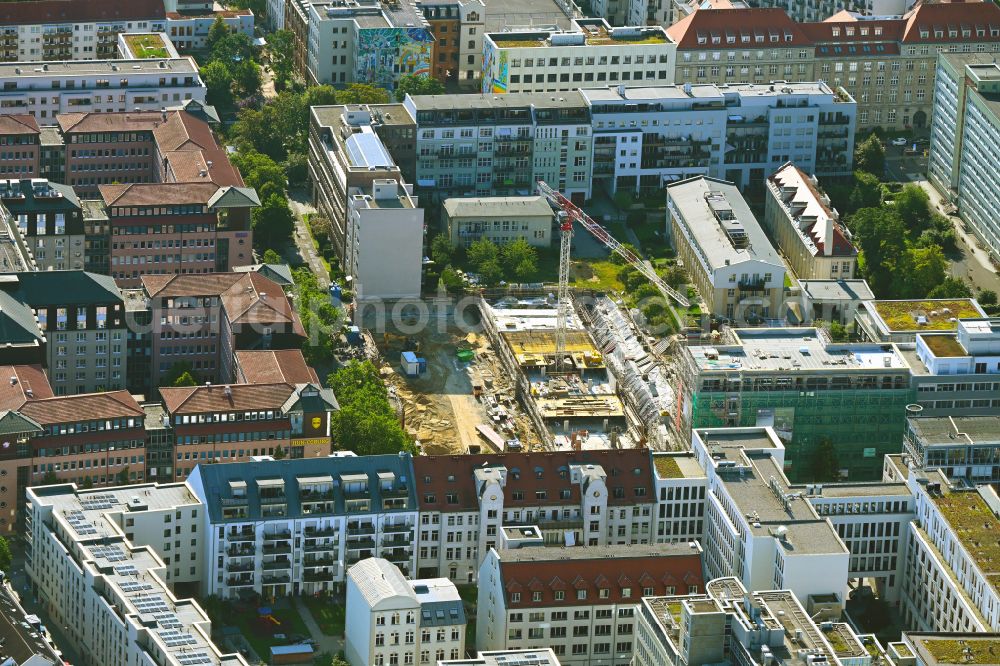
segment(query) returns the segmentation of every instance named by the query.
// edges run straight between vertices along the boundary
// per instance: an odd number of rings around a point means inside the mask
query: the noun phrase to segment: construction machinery
[[[569,272],[571,257],[571,244],[574,221],[578,223],[596,239],[624,259],[626,263],[648,279],[667,299],[671,299],[686,308],[690,306],[689,300],[682,294],[665,283],[652,267],[616,239],[603,227],[562,194],[552,188],[543,181],[537,181],[538,192],[547,199],[560,213],[560,247],[559,278],[557,294],[557,322],[555,339],[556,355],[556,371],[561,370],[564,360],[566,340],[566,333],[572,308],[569,298]]]

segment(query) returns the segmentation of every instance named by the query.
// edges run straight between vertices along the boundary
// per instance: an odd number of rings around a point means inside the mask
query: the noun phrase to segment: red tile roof
[[[107,206],[127,207],[132,206],[181,205],[189,204],[196,205],[206,205],[219,190],[219,186],[212,182],[200,183],[172,183],[142,183],[99,185],[98,188],[102,199]]]
[[[115,0],[30,0],[19,2],[0,2],[0,25],[40,24],[45,23],[76,23],[154,19],[162,19],[166,16],[162,0],[130,0],[126,3]]]
[[[140,112],[104,113],[64,113],[58,114],[56,119],[63,133],[125,131],[151,131],[159,124],[163,122],[161,112]]]
[[[23,415],[33,419],[41,425],[48,425],[128,417],[140,417],[140,423],[138,427],[142,427],[144,412],[138,402],[126,391],[107,392],[54,397],[32,400],[24,404],[19,411]]]
[[[823,201],[823,195],[813,182],[809,175],[789,162],[768,178],[780,190],[783,185],[782,180],[782,174],[787,169],[791,169],[797,172],[799,178],[812,197],[828,217],[833,217],[833,211]],[[844,227],[838,219],[833,222],[833,251],[831,256],[844,257],[854,257],[859,253],[847,236]],[[825,244],[824,235],[824,221],[817,219],[816,223],[811,226],[807,231],[817,249],[816,256],[823,256]]]
[[[0,135],[40,134],[40,129],[35,119],[32,115],[24,114],[12,114],[8,115],[0,115]]]
[[[474,510],[478,508],[478,496],[475,485],[474,469],[486,465],[504,465],[508,471],[505,492],[505,507],[512,508],[580,504],[580,486],[570,481],[568,470],[570,464],[600,464],[607,475],[608,503],[614,505],[655,502],[655,492],[651,457],[647,449],[611,450],[571,452],[538,452],[451,456],[418,456],[413,459],[418,499],[421,510],[437,510],[446,512]],[[546,500],[535,499],[537,490],[546,490]],[[446,494],[457,495],[457,503],[446,503]],[[514,491],[523,491],[524,500],[513,500]],[[560,491],[565,489],[570,491],[569,499],[560,499]],[[620,488],[622,497],[615,497],[616,488]],[[644,488],[641,495],[636,494],[637,488]]]
[[[296,387],[286,383],[274,383],[272,384],[239,384],[186,387],[164,387],[159,389],[166,411],[172,415],[254,410],[270,410],[279,409],[292,394]]]
[[[8,365],[0,367],[0,410],[18,410],[29,400],[51,398],[54,394],[41,365]]]
[[[499,553],[500,584],[506,592],[505,607],[510,609],[639,603],[645,588],[651,588],[651,595],[688,594],[690,586],[696,586],[698,592],[704,592],[701,551],[684,544],[663,544],[654,546],[577,547],[565,548],[536,547]],[[586,600],[578,599],[577,591],[586,591]],[[513,601],[512,592],[521,594],[518,601]],[[561,600],[556,599],[556,591],[564,592]],[[541,601],[533,601],[536,592],[541,594]],[[608,590],[603,599],[600,590]]]
[[[709,9],[696,11],[669,27],[666,32],[677,42],[677,49],[768,48],[810,45],[810,41],[799,24],[793,21],[782,8],[746,8],[742,9]],[[785,41],[785,33],[792,35],[792,41]],[[777,35],[778,42],[771,42],[771,35]],[[712,36],[720,38],[718,43],[713,44]],[[755,41],[758,34],[764,38],[762,42]],[[730,35],[735,39],[732,44],[726,40]],[[741,40],[746,35],[750,41],[745,43]],[[699,44],[698,38],[704,38],[706,42]]]
[[[212,273],[208,274],[152,275],[142,275],[141,280],[144,288],[150,297],[170,298],[180,296],[206,296],[213,295],[220,296],[244,275],[239,273]]]
[[[235,325],[270,324],[291,324],[296,332],[304,337],[305,333],[284,291],[278,284],[258,273],[241,273],[241,279],[235,282],[220,296],[229,321]]]
[[[245,382],[250,384],[284,382],[289,384],[310,383],[319,383],[319,379],[315,370],[307,364],[301,351],[297,349],[287,350],[236,350],[235,355],[236,364],[244,377]]]
[[[905,16],[905,31],[902,38],[903,43],[945,43],[996,40],[990,33],[991,29],[1000,29],[1000,8],[993,1],[987,2],[949,2],[929,4],[920,3]],[[949,29],[958,29],[957,36],[949,36]],[[970,33],[968,37],[962,37],[962,29],[969,29]],[[985,31],[985,36],[977,36],[977,27]],[[922,29],[927,29],[927,37],[922,37],[920,33]],[[940,37],[935,36],[935,29],[939,29],[943,32]]]

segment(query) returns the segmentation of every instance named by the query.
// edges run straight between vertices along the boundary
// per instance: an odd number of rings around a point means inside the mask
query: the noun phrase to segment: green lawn
[[[303,596],[302,599],[323,633],[327,635],[340,637],[344,635],[346,610],[343,604],[328,597]]]
[[[623,266],[607,260],[601,261],[590,260],[586,261],[574,261],[571,270],[571,279],[574,287],[601,291],[624,291],[624,286],[618,278],[618,274],[622,271]]]
[[[279,624],[259,619],[258,606],[250,602],[229,602],[216,599],[210,602],[204,601],[203,606],[210,617],[216,630],[224,626],[237,626],[260,658],[266,661],[270,656],[270,647],[289,644],[289,637],[296,634],[308,636],[309,632],[300,616],[287,600],[284,604],[284,608],[272,608],[271,615]],[[286,638],[275,638],[275,634],[283,634]]]

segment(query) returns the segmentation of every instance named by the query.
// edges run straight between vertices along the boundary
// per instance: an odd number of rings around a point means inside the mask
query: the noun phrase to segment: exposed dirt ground
[[[382,371],[390,390],[394,390],[402,404],[406,429],[420,442],[423,452],[430,455],[467,453],[471,444],[489,450],[476,431],[476,425],[492,423],[486,396],[492,394],[514,416],[514,433],[499,433],[505,437],[513,434],[527,447],[532,448],[540,442],[527,418],[513,403],[513,389],[508,375],[501,367],[484,334],[466,333],[449,321],[443,333],[434,321],[421,332],[407,337],[391,329],[385,334],[372,333],[384,361]],[[412,350],[427,361],[427,372],[415,377],[404,376],[399,363],[401,351]],[[455,353],[462,349],[470,349],[476,354],[472,362],[459,361]],[[482,386],[484,391],[482,398],[473,397],[473,384]]]

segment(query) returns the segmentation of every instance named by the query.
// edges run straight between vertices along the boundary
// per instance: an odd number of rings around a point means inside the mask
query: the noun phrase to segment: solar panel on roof
[[[131,593],[153,589],[152,584],[135,581],[125,581],[120,584],[120,586],[125,593]]]
[[[114,567],[115,574],[126,576],[127,575],[138,575],[138,570],[133,564],[121,565]]]
[[[183,625],[174,613],[168,612],[163,613],[154,613],[153,617],[162,628],[169,629],[180,629]]]
[[[149,594],[139,594],[130,599],[140,613],[152,613],[170,611],[165,599],[161,595]]]
[[[197,644],[197,640],[190,634],[174,628],[158,632],[165,644],[171,648]]]
[[[352,134],[344,141],[351,165],[361,167],[383,167],[392,166],[394,162],[384,147],[380,139],[370,130]]]
[[[201,664],[211,664],[212,660],[206,652],[193,652],[178,655],[177,658],[179,662],[182,666],[193,666]]]

